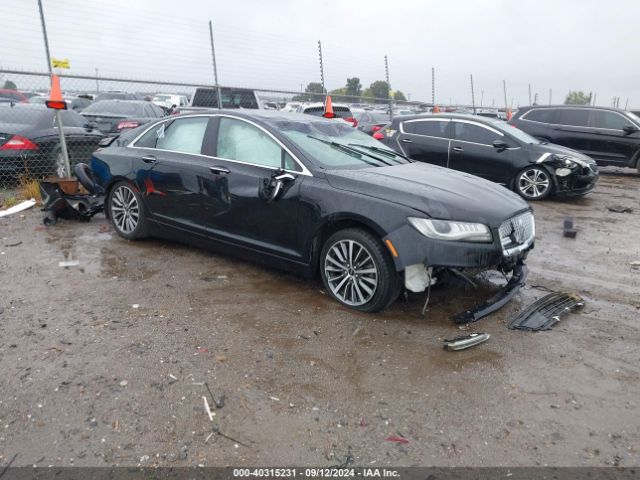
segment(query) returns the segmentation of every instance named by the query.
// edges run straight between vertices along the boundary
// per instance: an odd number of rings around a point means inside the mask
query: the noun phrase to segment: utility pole
[[[553,104],[552,103],[552,90],[550,87],[549,92],[549,105]]]
[[[95,70],[96,78],[96,94],[99,94],[99,82],[98,73],[98,69],[96,66]]]
[[[471,74],[470,73],[471,92],[472,106],[472,110],[474,115],[476,114],[475,101],[474,92],[473,75]]]
[[[318,40],[319,62],[320,72],[320,76],[323,93],[325,96],[327,92],[325,86],[324,74],[323,63],[323,58],[321,45],[321,41],[319,40]]]
[[[506,89],[506,80],[503,80],[503,89],[504,97],[505,113],[507,109],[508,110],[507,96]]]
[[[55,116],[58,129],[61,152],[63,156],[64,165],[66,172],[69,177],[71,176],[71,170],[67,147],[65,136],[64,137],[62,118],[59,109],[55,109]],[[42,3],[42,0],[38,0],[38,4],[44,41],[49,74],[53,75],[51,59],[46,25]]]
[[[529,101],[529,105],[532,105],[532,97],[531,84],[528,84],[528,91]]]
[[[435,67],[432,67],[432,107],[435,106]]]
[[[484,92],[482,89],[481,94],[480,106],[482,109],[483,105]]]
[[[628,108],[629,99],[627,98],[625,102],[625,106],[624,109],[625,111],[629,109]]]
[[[594,93],[593,98],[592,106],[596,106],[596,101],[597,93]]]
[[[214,42],[212,26],[212,22],[210,19],[209,24],[210,39],[211,47],[212,57],[214,78],[215,86],[217,93],[217,99],[218,109],[223,109],[221,91],[220,86],[218,81],[217,66],[216,62]]]
[[[389,74],[388,61],[387,55],[384,56],[385,70],[385,74],[387,86],[387,92],[389,103],[389,117],[391,121],[393,118],[393,102],[391,96],[391,87],[389,78]]]

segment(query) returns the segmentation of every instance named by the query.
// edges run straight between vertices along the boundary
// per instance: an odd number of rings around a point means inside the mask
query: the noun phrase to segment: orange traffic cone
[[[433,107],[432,112],[433,113],[440,113],[440,109],[437,105]]]
[[[63,98],[60,85],[60,80],[58,76],[51,74],[51,85],[50,98],[45,102],[47,107],[53,109],[60,110],[67,109],[67,105]]]
[[[325,103],[325,111],[323,115],[326,118],[335,118],[335,115],[332,107],[332,103],[331,96],[327,95]]]
[[[510,121],[513,117],[513,113],[511,109],[507,109],[506,112],[506,117],[507,121]]]

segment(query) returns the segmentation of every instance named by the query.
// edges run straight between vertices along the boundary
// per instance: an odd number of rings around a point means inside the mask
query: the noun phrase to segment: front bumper
[[[584,195],[591,191],[596,185],[599,175],[597,171],[597,167],[594,166],[593,169],[588,167],[579,168],[577,171],[565,177],[555,176],[556,182],[556,194],[559,196],[577,196]]]

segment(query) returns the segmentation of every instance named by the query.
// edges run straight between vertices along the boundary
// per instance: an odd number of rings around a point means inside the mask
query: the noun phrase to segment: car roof
[[[565,108],[582,109],[591,109],[607,111],[614,111],[622,113],[626,112],[627,110],[612,107],[600,106],[580,105],[562,104],[557,105],[539,105],[525,106],[519,107],[518,111],[521,112],[527,111],[533,109],[561,109]]]
[[[311,103],[305,104],[302,106],[305,108],[312,108],[323,107],[326,105],[322,102],[313,102],[315,103]],[[344,107],[349,108],[351,107],[347,104],[341,103],[333,103],[332,101],[332,106],[335,107]]]
[[[295,121],[307,123],[311,121],[316,122],[334,122],[340,119],[327,119],[329,118],[311,116],[307,114],[277,110],[251,109],[207,109],[196,112],[191,112],[178,115],[172,118],[205,115],[229,115],[265,123],[272,123],[278,121]]]
[[[484,117],[476,115],[467,114],[451,113],[439,113],[431,114],[427,113],[425,114],[403,115],[398,119],[401,121],[407,121],[428,118],[456,119],[473,121],[479,123],[483,123],[489,125],[494,125],[497,119]]]

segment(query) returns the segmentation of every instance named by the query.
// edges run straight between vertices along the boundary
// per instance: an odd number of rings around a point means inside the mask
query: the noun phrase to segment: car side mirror
[[[634,126],[630,125],[628,125],[622,128],[625,134],[632,134],[638,131],[638,128]]]
[[[293,181],[296,177],[290,173],[282,172],[278,172],[272,176],[270,182],[268,186],[266,198],[267,203],[270,203],[276,200],[286,183]]]
[[[493,147],[499,150],[503,150],[508,148],[508,144],[502,140],[495,140],[492,145],[493,145]]]
[[[85,130],[86,130],[90,131],[98,128],[98,124],[92,121],[91,122],[87,122],[84,126]]]

